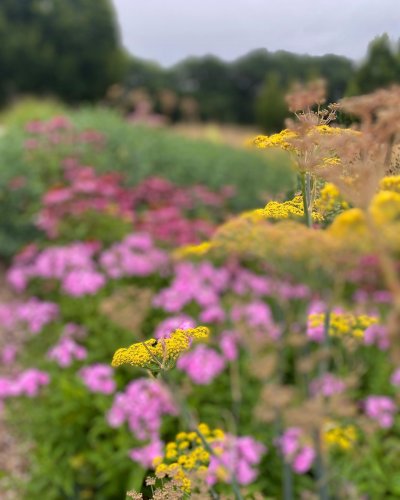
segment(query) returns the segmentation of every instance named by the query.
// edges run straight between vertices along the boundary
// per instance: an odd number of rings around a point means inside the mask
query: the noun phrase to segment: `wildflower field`
[[[322,82],[295,88],[286,98],[292,116],[282,133],[250,138],[241,150],[185,138],[167,131],[128,124],[116,113],[100,109],[63,110],[63,115],[7,123],[0,138],[0,252],[3,268],[0,314],[0,414],[0,497],[55,500],[175,499],[400,499],[400,153],[400,87],[326,104]],[[16,468],[6,457],[18,456]]]

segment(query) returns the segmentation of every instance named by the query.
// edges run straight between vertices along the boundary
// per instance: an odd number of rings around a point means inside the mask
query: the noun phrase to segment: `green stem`
[[[314,443],[316,454],[316,461],[315,468],[318,486],[318,491],[320,500],[329,500],[329,495],[327,479],[327,469],[323,457],[321,447],[320,433],[317,429],[314,434]],[[328,349],[329,343],[329,332],[331,315],[330,308],[327,308],[324,319],[324,331],[323,346]],[[323,377],[327,371],[328,367],[328,360],[326,356],[324,356],[319,365],[319,376]]]
[[[307,227],[312,227],[311,200],[311,177],[310,173],[306,172],[301,174],[301,184],[302,190],[303,204],[305,220]]]

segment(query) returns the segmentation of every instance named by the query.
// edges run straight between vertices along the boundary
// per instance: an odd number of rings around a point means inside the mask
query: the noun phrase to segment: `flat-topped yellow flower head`
[[[154,371],[166,370],[174,366],[175,362],[179,356],[190,348],[192,341],[206,339],[209,334],[209,329],[204,326],[197,326],[199,327],[187,329],[178,329],[171,333],[170,338],[160,339],[150,339],[146,341],[133,344],[126,348],[120,348],[114,354],[112,361],[112,366],[116,367],[127,364]]]

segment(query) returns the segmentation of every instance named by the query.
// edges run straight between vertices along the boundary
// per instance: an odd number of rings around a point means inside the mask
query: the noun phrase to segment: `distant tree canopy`
[[[166,70],[158,65],[132,58],[124,84],[129,88],[143,87],[157,100],[157,94],[163,89],[169,89],[181,97],[189,96],[197,100],[200,116],[204,120],[210,120],[251,124],[258,122],[266,129],[276,129],[286,115],[282,106],[283,91],[288,89],[291,83],[297,80],[307,80],[314,77],[324,77],[328,83],[329,101],[335,101],[344,95],[347,86],[354,73],[354,62],[344,57],[329,55],[319,57],[295,54],[283,51],[273,53],[260,48],[232,62],[225,62],[214,56],[207,56],[199,58],[189,58]],[[273,117],[269,118],[268,92],[279,94],[278,100],[274,105]],[[277,78],[279,82],[273,83]]]
[[[342,96],[364,93],[400,80],[400,45],[393,44],[385,34],[371,42],[366,59],[359,65],[344,57],[333,55],[318,56],[300,55],[284,51],[270,52],[265,49],[256,50],[231,62],[226,62],[214,56],[188,58],[169,68],[128,55],[121,47],[118,29],[110,0],[0,0],[0,104],[6,103],[10,98],[23,94],[46,95],[55,96],[67,102],[96,101],[107,95],[111,102],[129,112],[136,108],[141,98],[146,98],[146,109],[167,114],[170,120],[191,119],[259,125],[268,132],[282,127],[285,116],[284,94],[293,82],[322,77],[328,82],[328,102],[337,102]]]
[[[347,92],[348,95],[357,95],[370,92],[378,88],[387,86],[395,82],[400,82],[400,43],[396,45],[390,41],[389,36],[385,34],[375,38],[370,44],[368,48],[368,53],[366,58],[357,69],[349,84]]]
[[[19,0],[1,0],[0,17],[0,66],[1,70],[0,85],[0,99],[4,100],[20,93],[47,94],[55,95],[66,101],[95,100],[101,98],[110,84],[121,79],[125,56],[121,48],[113,10],[109,0]]]

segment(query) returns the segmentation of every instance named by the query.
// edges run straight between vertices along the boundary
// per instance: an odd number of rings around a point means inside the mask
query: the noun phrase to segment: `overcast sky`
[[[400,0],[113,0],[121,28],[124,45],[136,56],[154,60],[166,65],[170,65],[189,55],[199,56],[212,53],[227,60],[231,60],[253,49],[262,47],[272,51],[282,49],[299,53],[315,54],[336,53],[359,59],[365,54],[367,44],[374,36],[386,32],[396,40],[400,37]]]

